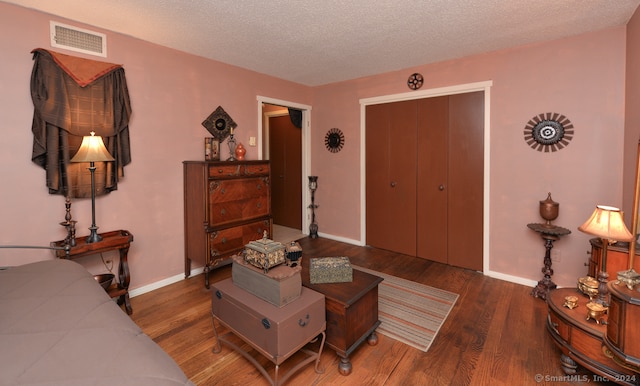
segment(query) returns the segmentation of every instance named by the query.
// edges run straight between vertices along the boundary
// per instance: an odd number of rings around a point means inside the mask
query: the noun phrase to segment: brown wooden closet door
[[[297,128],[292,124],[289,115],[275,117],[271,117],[269,121],[269,155],[271,167],[272,185],[272,212],[274,224],[280,225],[296,229],[302,229],[302,148],[301,129]]]
[[[417,130],[417,229],[417,256],[442,263],[448,263],[448,244],[447,239],[448,229],[448,195],[449,191],[448,172],[448,156],[449,96],[418,99]]]
[[[449,155],[448,222],[448,246],[449,264],[482,272],[483,266],[483,229],[484,155],[484,92],[474,92],[450,96],[449,135]]]
[[[416,101],[406,101],[388,104],[366,106],[366,243],[371,246],[415,256],[416,250],[416,129]]]

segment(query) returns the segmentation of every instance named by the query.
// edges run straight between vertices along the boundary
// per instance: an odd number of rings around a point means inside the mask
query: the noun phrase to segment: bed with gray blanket
[[[108,295],[88,271],[76,262],[63,259],[54,259],[0,270],[0,385],[11,385],[188,385],[192,384],[172,358],[150,339]]]

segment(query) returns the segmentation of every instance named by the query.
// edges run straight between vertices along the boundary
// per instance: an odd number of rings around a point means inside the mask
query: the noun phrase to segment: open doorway
[[[309,146],[310,106],[268,98],[258,97],[259,107],[259,127],[261,127],[257,143],[260,159],[270,160],[271,166],[272,213],[274,222],[272,239],[277,241],[284,242],[295,240],[308,234],[309,217],[307,208],[310,200],[308,189],[308,181],[310,157]],[[291,108],[297,116],[292,120],[290,113]]]

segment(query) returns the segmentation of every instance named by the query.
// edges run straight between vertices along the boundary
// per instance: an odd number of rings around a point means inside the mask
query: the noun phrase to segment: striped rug
[[[352,265],[353,268],[384,278],[378,288],[378,304],[380,325],[376,331],[389,337],[426,352],[446,319],[458,298],[458,294],[438,289],[379,272]]]

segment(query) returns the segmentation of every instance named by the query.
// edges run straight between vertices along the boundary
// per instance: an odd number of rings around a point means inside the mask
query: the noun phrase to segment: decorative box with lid
[[[259,268],[262,268],[266,274],[270,268],[285,263],[285,246],[281,243],[272,240],[267,238],[267,232],[265,231],[262,239],[253,241],[247,244],[244,253],[244,258],[245,262],[249,263]]]

